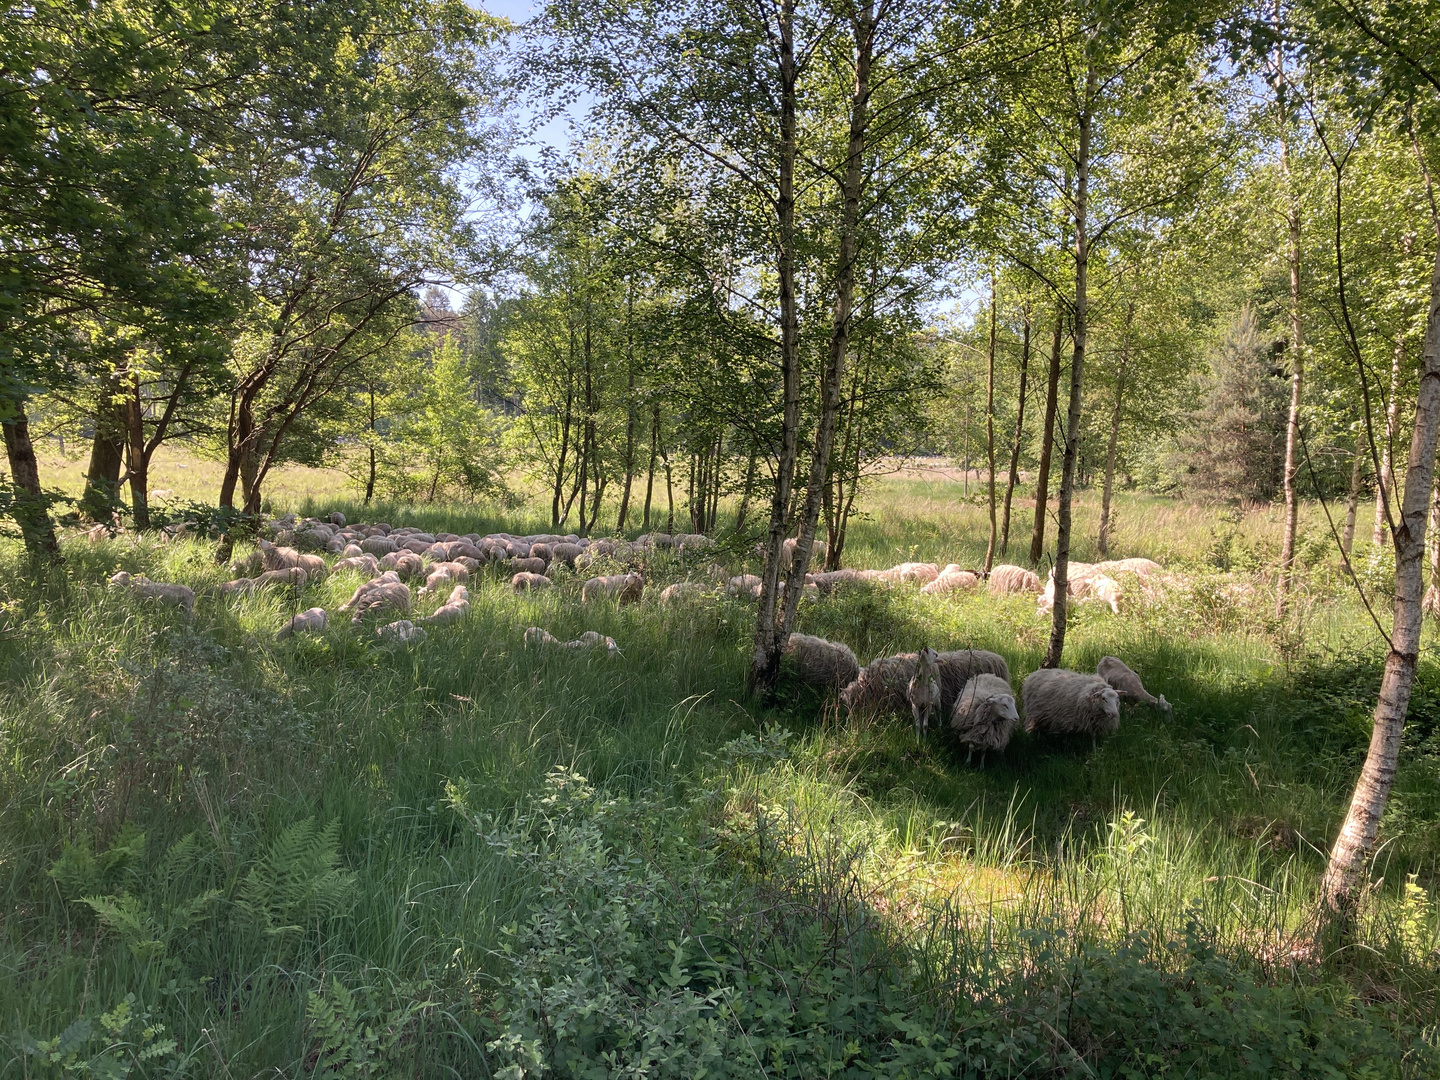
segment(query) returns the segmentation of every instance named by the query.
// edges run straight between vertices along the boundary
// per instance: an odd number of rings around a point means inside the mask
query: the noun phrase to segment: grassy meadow
[[[1440,671],[1429,639],[1381,849],[1356,927],[1346,936],[1314,922],[1312,894],[1365,752],[1381,657],[1379,637],[1333,556],[1319,507],[1306,507],[1299,600],[1283,621],[1272,613],[1279,516],[1121,493],[1112,555],[1154,557],[1180,576],[1164,602],[1123,612],[1079,604],[1072,616],[1065,664],[1084,671],[1117,654],[1174,705],[1170,715],[1136,707],[1098,748],[1018,737],[980,770],[942,736],[917,744],[906,718],[851,722],[826,695],[787,682],[773,707],[745,696],[751,609],[717,594],[675,610],[655,603],[659,587],[705,570],[657,555],[643,604],[580,606],[577,577],[544,594],[515,596],[499,576],[471,578],[471,615],[414,646],[387,646],[338,617],[324,634],[273,640],[287,615],[319,604],[333,612],[362,579],[341,573],[306,588],[223,598],[205,591],[228,577],[208,541],[66,540],[64,572],[34,584],[12,543],[0,561],[0,1076],[812,1077],[1440,1076]],[[798,629],[849,643],[861,660],[921,646],[989,648],[1006,656],[1016,685],[1039,664],[1049,626],[1030,599],[861,587],[801,603]],[[979,488],[908,471],[877,482],[850,533],[846,565],[887,566],[906,559],[979,564],[989,527]],[[278,479],[274,506],[462,532],[545,530],[544,507],[360,507],[322,471]],[[197,589],[193,620],[105,585],[122,568]],[[535,624],[564,639],[593,628],[619,642],[621,657],[526,650],[521,634]],[[1354,565],[1364,588],[1385,597],[1386,559],[1360,543]],[[1076,558],[1093,559],[1099,492],[1082,493]],[[1019,506],[1009,556],[1023,562],[1032,509]],[[176,498],[214,498],[177,467]],[[736,573],[747,559],[740,543],[723,560]]]

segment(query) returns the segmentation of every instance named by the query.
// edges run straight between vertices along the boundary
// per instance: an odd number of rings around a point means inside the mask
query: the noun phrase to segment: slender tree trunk
[[[1397,340],[1392,360],[1392,367],[1386,416],[1385,441],[1381,449],[1381,465],[1375,501],[1372,542],[1377,546],[1384,542],[1386,534],[1385,505],[1393,485],[1393,451],[1398,419],[1399,393],[1405,355],[1404,339],[1401,335]]]
[[[377,474],[377,456],[375,446],[375,440],[377,436],[377,416],[376,397],[373,383],[368,388],[369,408],[368,425],[370,434],[368,450],[368,470],[364,498],[364,505],[369,505],[373,498]]]
[[[644,504],[642,528],[647,532],[650,530],[652,497],[656,463],[659,432],[659,407],[657,403],[653,411],[652,436]]]
[[[127,391],[126,411],[127,421],[127,456],[133,520],[137,530],[147,530],[150,526],[148,502],[148,464],[145,449],[143,403],[141,399],[141,388],[138,376],[132,376]]]
[[[1429,562],[1429,582],[1424,597],[1422,606],[1423,614],[1440,619],[1440,474],[1437,474],[1432,486],[1426,543]]]
[[[1298,511],[1297,477],[1298,473],[1297,447],[1304,379],[1304,361],[1300,299],[1300,247],[1301,237],[1299,201],[1292,184],[1287,128],[1288,120],[1283,104],[1280,109],[1280,157],[1281,175],[1287,194],[1288,255],[1290,278],[1290,325],[1291,395],[1287,422],[1284,479],[1285,514],[1280,566],[1277,584],[1276,615],[1281,617],[1285,612],[1293,567]],[[1285,77],[1277,55],[1277,71],[1280,78]]]
[[[968,388],[967,387],[966,396],[966,404],[964,426],[963,473],[963,487],[964,497],[968,500],[968,488],[970,468],[971,403]]]
[[[1009,469],[1003,507],[1000,548],[1002,555],[1008,554],[1008,550],[1013,494],[1018,482],[1020,453],[1023,439],[1027,386],[1031,324],[1028,300],[1022,308],[1022,341],[1016,425],[1011,451]]]
[[[563,487],[572,417],[573,387],[567,387],[565,410],[562,417],[560,449],[555,470],[552,494],[552,528],[557,528],[561,523],[561,503],[563,495]]]
[[[1389,649],[1373,721],[1372,739],[1347,815],[1333,847],[1321,889],[1321,902],[1331,911],[1347,916],[1353,909],[1370,858],[1375,849],[1377,833],[1395,777],[1404,724],[1416,672],[1422,627],[1423,578],[1427,519],[1434,479],[1437,444],[1440,440],[1440,250],[1436,251],[1414,425],[1407,464],[1402,514],[1392,537],[1396,561],[1394,614]]]
[[[1063,313],[1057,304],[1056,318],[1049,361],[1045,418],[1035,492],[1035,510],[1029,562],[1032,567],[1038,567],[1043,556],[1049,480],[1052,460],[1056,416],[1058,408],[1058,389],[1061,366],[1061,351],[1063,332]]]
[[[116,400],[122,391],[118,374],[112,374],[104,380],[96,405],[91,451],[81,505],[88,517],[98,522],[110,522],[117,504],[126,438],[126,407]]]
[[[778,153],[776,255],[783,396],[781,440],[762,577],[748,690],[769,697],[779,675],[779,663],[785,642],[782,618],[778,617],[780,563],[798,451],[800,415],[800,365],[798,311],[795,278],[795,220],[794,173],[797,154],[797,70],[793,36],[795,0],[780,0],[777,23],[780,129]]]
[[[1342,550],[1347,558],[1351,555],[1357,519],[1360,489],[1363,478],[1363,467],[1366,456],[1365,438],[1363,429],[1356,435],[1356,444],[1348,495],[1345,522],[1341,543]]]
[[[1087,341],[1088,298],[1087,289],[1088,257],[1088,192],[1091,127],[1091,104],[1094,100],[1096,77],[1092,67],[1086,74],[1084,97],[1079,115],[1075,213],[1075,287],[1073,317],[1073,349],[1065,445],[1058,505],[1051,636],[1041,667],[1058,668],[1062,660],[1067,626],[1068,596],[1068,567],[1072,520],[1072,503],[1081,428],[1084,360]]]
[[[666,532],[672,535],[674,534],[674,503],[672,470],[669,458],[663,442],[659,445],[665,474],[667,506],[667,517]]]
[[[1128,362],[1129,335],[1134,315],[1135,304],[1133,300],[1128,304],[1124,330],[1121,337],[1119,361],[1116,377],[1115,397],[1112,412],[1103,484],[1102,511],[1098,539],[1098,550],[1103,557],[1108,558],[1114,472],[1122,416],[1123,398]]]
[[[997,513],[997,494],[995,470],[994,389],[998,304],[995,273],[992,269],[990,316],[987,373],[987,407],[986,411],[989,513],[990,529],[984,564],[984,573],[988,575],[993,564],[998,538]]]
[[[34,564],[62,562],[54,524],[49,512],[49,505],[39,482],[38,461],[30,435],[24,401],[13,405],[14,418],[0,422],[4,437],[13,490],[12,514],[20,528],[27,553]]]
[[[634,354],[633,327],[634,282],[627,282],[626,315],[627,402],[626,443],[624,460],[625,478],[617,518],[616,532],[623,532],[628,515],[634,472],[634,455],[636,438],[637,412],[635,395],[636,377]]]
[[[754,486],[758,464],[758,450],[752,447],[749,458],[734,530],[737,534],[742,531],[748,516],[750,502],[754,492]]]

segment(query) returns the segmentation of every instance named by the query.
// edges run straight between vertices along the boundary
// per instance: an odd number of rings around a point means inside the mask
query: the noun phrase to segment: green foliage
[[[326,992],[310,991],[305,1011],[313,1046],[314,1068],[311,1075],[326,1079],[388,1077],[403,1067],[402,1043],[436,1002],[425,1000],[420,988],[404,985],[382,992],[366,985],[353,991],[333,977]]]
[[[273,938],[299,936],[343,912],[351,901],[355,876],[340,868],[338,819],[319,827],[308,817],[285,828],[237,886],[236,908],[250,917],[264,934]]]
[[[176,1039],[166,1036],[164,1026],[152,1023],[150,1013],[140,1008],[134,994],[128,994],[115,1008],[101,1015],[96,1022],[82,1017],[74,1021],[60,1035],[48,1040],[36,1040],[22,1033],[19,1040],[26,1059],[27,1074],[45,1077],[93,1077],[99,1080],[122,1080],[136,1073],[146,1077],[179,1064]]]

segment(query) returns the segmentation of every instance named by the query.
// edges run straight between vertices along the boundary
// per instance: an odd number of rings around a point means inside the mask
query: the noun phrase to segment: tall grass
[[[792,685],[768,708],[744,696],[751,612],[719,596],[684,608],[579,606],[576,586],[516,597],[500,579],[472,582],[470,618],[415,647],[389,647],[347,626],[277,644],[272,634],[289,614],[319,604],[333,612],[360,580],[343,573],[309,587],[220,600],[204,591],[226,577],[204,542],[67,542],[65,575],[33,585],[12,547],[0,563],[0,1072],[36,1075],[76,1068],[107,1051],[136,1075],[361,1072],[358,1062],[425,1075],[484,1075],[513,1051],[486,1046],[521,1015],[515,972],[555,972],[530,920],[596,868],[543,847],[540,820],[561,820],[549,778],[556,767],[635,807],[603,828],[623,902],[643,933],[691,933],[639,898],[665,888],[736,933],[789,911],[765,963],[796,966],[788,997],[799,1017],[812,965],[832,973],[821,998],[874,1064],[934,1069],[926,1035],[866,1016],[876,993],[910,1015],[981,1073],[1082,1074],[1105,1063],[1157,1073],[1200,1052],[1168,1043],[1161,1065],[1135,1058],[1164,1010],[1215,1008],[1230,984],[1236,1025],[1190,1036],[1199,1046],[1256,1043],[1255,1024],[1333,1043],[1345,1062],[1392,1054],[1384,1074],[1424,1076],[1436,1021],[1436,862],[1440,816],[1440,705],[1427,652],[1384,844],[1356,933],[1334,941],[1315,932],[1310,898],[1366,745],[1380,658],[1374,631],[1318,554],[1308,564],[1309,601],[1286,623],[1272,619],[1262,568],[1274,537],[1271,522],[1126,495],[1114,550],[1160,558],[1190,574],[1168,609],[1075,611],[1066,662],[1081,670],[1119,654],[1175,705],[1172,717],[1135,709],[1101,748],[1017,739],[980,772],[941,738],[919,746],[905,723],[842,720],[829,697]],[[1028,600],[862,589],[802,604],[799,629],[848,642],[863,659],[924,645],[991,648],[1005,656],[1017,681],[1039,664],[1047,625]],[[971,564],[983,553],[982,513],[946,487],[886,483],[852,533],[848,562],[879,566],[913,556]],[[355,516],[463,531],[546,527],[533,512],[339,505]],[[192,584],[202,595],[191,623],[104,585],[117,567]],[[521,634],[532,624],[565,638],[593,628],[621,643],[621,658],[526,651]],[[100,1020],[128,998],[150,1018],[107,1036]],[[663,560],[651,568],[655,585],[702,569]],[[803,1024],[785,1036],[815,1050],[831,1045]],[[785,1067],[805,1076],[824,1071],[797,1050]],[[35,1047],[84,1019],[70,1046]],[[496,841],[497,823],[523,821],[509,846]],[[871,958],[837,967],[843,941]],[[736,1011],[746,1032],[771,1023]]]

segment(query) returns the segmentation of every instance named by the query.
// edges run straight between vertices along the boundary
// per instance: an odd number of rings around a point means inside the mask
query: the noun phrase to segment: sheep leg
[[[1098,745],[1097,736],[1092,732],[1092,753],[1098,749]]]
[[[912,702],[912,711],[914,722],[915,735],[918,742],[921,739],[922,727],[920,707],[916,703]]]
[[[980,772],[984,770],[986,755],[987,751],[982,750],[979,766],[978,767]]]
[[[967,756],[966,763],[968,767],[971,764],[973,756],[973,746],[969,746],[971,747],[967,747]]]

